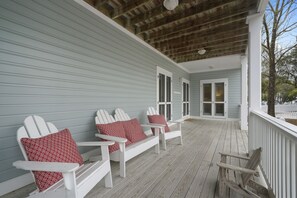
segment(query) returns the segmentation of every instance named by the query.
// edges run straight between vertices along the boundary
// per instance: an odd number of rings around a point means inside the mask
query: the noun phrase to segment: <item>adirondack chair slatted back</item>
[[[147,115],[159,115],[159,114],[155,109],[154,107],[149,107],[147,113]]]
[[[58,132],[58,130],[55,126],[55,125],[49,122],[45,122],[44,119],[39,116],[34,115],[27,117],[24,121],[24,126],[20,127],[17,132],[17,141],[20,147],[25,160],[28,160],[28,158],[25,150],[21,141],[22,138],[37,138],[41,137],[54,133]]]
[[[97,117],[96,115],[95,120],[96,124],[106,124],[116,122],[116,120],[105,110],[98,110],[97,113]]]
[[[261,157],[261,148],[259,148],[255,150],[254,151],[247,163],[245,167],[245,168],[253,170],[257,170],[256,169],[260,163]],[[251,174],[244,173],[243,172],[242,177],[243,186],[245,186],[250,179],[253,175]]]
[[[115,110],[115,114],[114,116],[116,121],[124,121],[131,120],[131,119],[127,113],[125,113],[123,109],[118,108]]]

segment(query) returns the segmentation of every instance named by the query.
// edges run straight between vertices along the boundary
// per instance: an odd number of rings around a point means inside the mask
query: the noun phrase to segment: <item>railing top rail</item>
[[[286,135],[290,136],[292,138],[296,141],[297,141],[297,126],[295,126],[282,120],[276,118],[271,116],[266,113],[262,111],[258,111],[252,110],[251,113],[256,115],[276,126],[281,129],[282,129],[282,131],[286,133]]]

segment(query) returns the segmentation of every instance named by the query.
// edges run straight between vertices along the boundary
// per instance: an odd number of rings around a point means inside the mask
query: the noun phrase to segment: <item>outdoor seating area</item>
[[[220,152],[243,154],[247,153],[247,132],[239,130],[238,122],[234,121],[195,120],[191,119],[185,121],[182,127],[184,144],[181,147],[178,138],[168,140],[167,150],[161,150],[160,154],[155,153],[154,149],[150,149],[136,157],[126,162],[126,168],[127,172],[125,178],[120,177],[120,164],[115,162],[111,162],[111,168],[113,184],[113,189],[105,188],[104,181],[99,182],[86,196],[87,197],[156,197],[190,197],[195,198],[218,197],[219,193],[218,178],[219,168],[216,163],[220,162]],[[4,198],[21,197],[27,196],[29,192],[35,190],[35,184],[30,185],[2,197]],[[239,197],[235,191],[227,190],[227,197],[234,198]],[[242,161],[234,161],[233,159],[232,163],[242,163]]]

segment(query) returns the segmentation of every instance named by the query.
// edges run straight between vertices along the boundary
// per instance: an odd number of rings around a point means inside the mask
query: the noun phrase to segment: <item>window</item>
[[[165,116],[165,117],[168,121],[172,119],[172,73],[159,67],[157,67],[157,109],[160,114]]]
[[[190,115],[190,95],[189,91],[190,91],[189,81],[185,79],[182,79],[182,116],[185,117]]]

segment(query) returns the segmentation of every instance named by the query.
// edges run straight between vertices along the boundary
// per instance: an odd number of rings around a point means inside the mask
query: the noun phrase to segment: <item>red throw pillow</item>
[[[38,138],[22,138],[21,141],[23,145],[27,155],[29,161],[52,162],[56,162],[77,163],[81,165],[83,164],[83,159],[78,150],[77,146],[70,133],[68,129],[61,130],[62,131]],[[62,173],[55,172],[37,171],[33,171],[34,176],[36,184],[40,192],[45,190],[63,178]]]
[[[150,123],[160,124],[164,124],[165,126],[165,132],[170,132],[170,130],[165,119],[164,115],[148,115],[148,119]],[[155,130],[153,127],[152,129],[153,133]]]
[[[126,121],[122,121],[123,126],[125,130],[125,134],[128,140],[130,140],[132,143],[140,141],[146,138],[147,136],[145,135],[143,130],[140,124],[136,118],[131,120]]]
[[[125,138],[127,139],[125,135],[125,131],[121,122],[119,121],[117,122],[116,122],[105,124],[98,124],[96,125],[98,130],[99,130],[101,134],[118,137]],[[116,143],[110,146],[109,147],[109,152],[111,153],[116,151],[119,150],[119,145],[120,144]],[[127,146],[133,142],[131,142],[129,140],[129,138],[125,144]]]

